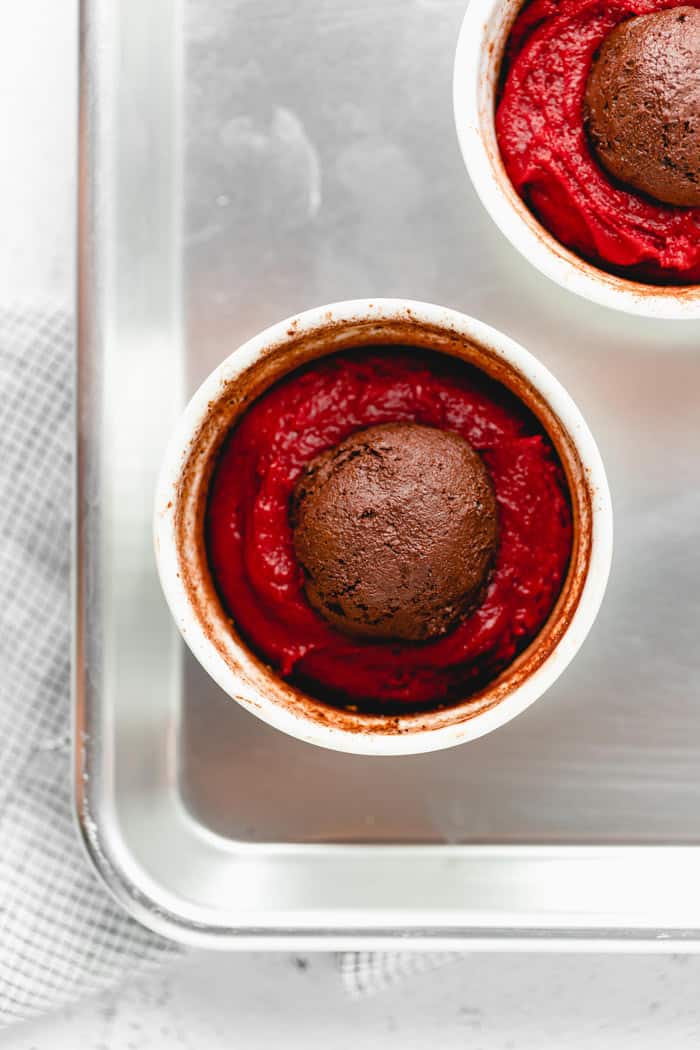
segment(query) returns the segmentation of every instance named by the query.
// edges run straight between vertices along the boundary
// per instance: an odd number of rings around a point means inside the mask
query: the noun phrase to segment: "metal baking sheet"
[[[700,413],[700,325],[626,318],[578,299],[550,284],[510,248],[475,198],[460,158],[451,113],[451,69],[464,0],[234,0],[82,0],[79,402],[75,689],[76,809],[90,857],[113,892],[141,921],[177,939],[223,946],[384,944],[408,937],[422,945],[697,945],[700,941],[700,644]],[[541,702],[495,734],[451,751],[411,758],[375,759],[325,752],[279,735],[222,695],[177,641],[155,575],[150,522],[154,481],[168,433],[188,393],[238,344],[269,323],[310,306],[344,298],[397,295],[437,302],[468,312],[514,336],[552,368],[580,404],[599,442],[609,474],[616,512],[616,551],[609,591],[597,624],[572,667]]]

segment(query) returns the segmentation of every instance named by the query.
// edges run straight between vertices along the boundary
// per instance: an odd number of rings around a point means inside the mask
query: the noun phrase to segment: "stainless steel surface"
[[[699,943],[700,750],[700,557],[697,534],[700,511],[700,326],[626,318],[563,293],[516,256],[475,199],[459,156],[450,112],[451,66],[464,0],[257,0],[253,2],[84,0],[82,107],[80,430],[76,700],[76,803],[87,847],[110,887],[141,920],[178,938],[231,945],[301,936],[309,943],[380,943],[415,933],[421,944],[470,939],[470,943],[663,942]],[[449,752],[402,759],[366,759],[320,751],[281,736],[226,699],[176,645],[155,577],[149,521],[153,479],[181,398],[244,338],[281,317],[318,303],[367,295],[408,296],[460,308],[511,334],[546,362],[570,390],[592,425],[608,468],[616,513],[616,554],[608,594],[596,627],[572,667],[538,705],[492,736]]]

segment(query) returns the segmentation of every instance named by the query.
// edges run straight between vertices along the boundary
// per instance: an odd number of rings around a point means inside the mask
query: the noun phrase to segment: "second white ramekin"
[[[470,0],[459,36],[454,65],[453,100],[457,134],[466,167],[482,203],[507,239],[539,270],[562,287],[596,303],[632,314],[665,319],[700,319],[700,286],[662,287],[633,282],[605,272],[586,262],[558,242],[538,221],[514,189],[502,163],[495,130],[496,93],[503,52],[514,21],[523,5],[523,0]]]

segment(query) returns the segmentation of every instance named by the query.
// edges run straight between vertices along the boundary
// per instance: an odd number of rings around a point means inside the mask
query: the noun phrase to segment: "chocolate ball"
[[[445,634],[481,601],[492,565],[497,541],[497,508],[492,482],[481,457],[459,435],[412,423],[393,423],[360,430],[334,448],[314,458],[299,479],[292,498],[291,513],[296,554],[305,574],[305,590],[309,602],[331,625],[352,636],[380,640],[425,641]]]
[[[683,206],[700,206],[700,9],[683,6],[632,18],[618,25],[605,40],[592,65],[585,94],[584,118],[595,155],[608,173],[628,186],[664,203]]]

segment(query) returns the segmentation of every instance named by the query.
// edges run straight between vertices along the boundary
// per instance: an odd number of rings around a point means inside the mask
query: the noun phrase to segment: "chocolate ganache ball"
[[[700,206],[700,8],[678,5],[652,14],[634,17],[620,24],[608,35],[593,62],[585,93],[584,118],[593,150],[603,168],[616,179],[660,202],[680,206]]]
[[[457,434],[413,423],[390,423],[358,431],[336,447],[319,455],[308,465],[296,484],[290,509],[295,549],[305,577],[305,592],[310,603],[332,626],[350,635],[375,640],[427,641],[445,635],[480,602],[487,584],[497,544],[497,512],[495,496],[488,470],[478,453]]]

